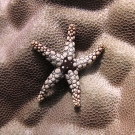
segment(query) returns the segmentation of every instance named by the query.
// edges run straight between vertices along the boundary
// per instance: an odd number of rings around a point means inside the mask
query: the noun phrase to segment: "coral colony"
[[[37,99],[40,101],[41,101],[46,97],[48,92],[49,92],[49,89],[55,85],[58,81],[64,77],[65,77],[67,81],[72,92],[73,103],[75,107],[80,107],[81,105],[81,97],[80,99],[81,90],[79,80],[78,71],[79,71],[84,68],[88,65],[91,65],[101,53],[104,49],[104,46],[102,45],[98,46],[96,50],[95,50],[89,55],[82,58],[75,59],[75,41],[74,43],[75,35],[75,28],[74,24],[70,24],[68,29],[67,40],[66,38],[65,48],[62,54],[60,54],[51,50],[45,46],[41,44],[36,41],[33,41],[31,44],[35,50],[36,50],[46,57],[46,61],[47,59],[55,68],[46,80],[43,85]]]

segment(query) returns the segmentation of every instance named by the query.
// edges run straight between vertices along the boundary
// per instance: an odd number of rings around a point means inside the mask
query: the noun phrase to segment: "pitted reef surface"
[[[134,134],[134,114],[135,110],[134,106],[135,88],[134,84],[135,72],[135,47],[134,49],[135,42],[135,0],[112,0],[100,1],[96,0],[74,1],[67,0],[47,1],[41,1],[29,0],[25,1],[19,0],[6,1],[0,1],[0,77],[0,125],[1,127],[0,134],[22,134],[26,133],[37,135],[44,135],[44,133],[54,135],[62,134],[63,135],[72,133],[80,135],[95,134],[117,135],[122,134]],[[52,94],[53,90],[59,91],[51,97],[47,99],[39,106],[36,99],[41,87],[46,79],[53,70],[53,66],[42,56],[37,52],[31,49],[30,43],[33,39],[45,45],[50,49],[60,54],[62,53],[65,46],[64,42],[66,37],[68,25],[74,23],[76,27],[75,52],[76,58],[84,57],[91,53],[94,49],[94,48],[102,43],[105,47],[105,51],[92,66],[82,70],[79,75],[81,88],[82,89],[81,94],[82,107],[80,112],[75,112],[73,108],[70,89],[64,79],[59,82],[48,94]]]

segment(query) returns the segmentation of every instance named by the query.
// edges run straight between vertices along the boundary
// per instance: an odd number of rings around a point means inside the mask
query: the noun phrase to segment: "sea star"
[[[78,71],[84,68],[88,65],[92,64],[101,53],[104,49],[104,47],[105,46],[101,45],[89,55],[83,58],[75,59],[75,41],[74,43],[75,35],[75,28],[74,24],[70,24],[68,29],[68,33],[66,43],[65,42],[66,46],[61,56],[60,54],[50,50],[50,49],[45,46],[44,46],[36,41],[33,41],[31,44],[35,50],[36,50],[46,57],[46,58],[55,68],[46,80],[42,87],[37,99],[40,101],[41,101],[46,97],[48,92],[50,91],[48,90],[56,84],[59,80],[65,76],[66,79],[72,91],[73,102],[75,107],[80,107],[81,104],[79,103],[81,102],[80,97],[81,92],[79,80]]]

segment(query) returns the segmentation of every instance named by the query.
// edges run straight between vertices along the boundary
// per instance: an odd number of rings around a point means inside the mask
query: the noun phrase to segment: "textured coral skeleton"
[[[68,29],[68,33],[65,45],[66,45],[64,50],[63,51],[62,55],[58,53],[51,50],[45,46],[41,44],[36,41],[32,41],[31,45],[32,45],[34,49],[41,53],[42,55],[46,57],[46,58],[55,68],[49,76],[44,83],[40,92],[37,99],[40,101],[41,101],[46,97],[48,93],[50,88],[51,88],[61,79],[65,77],[68,83],[70,88],[72,91],[73,102],[75,107],[80,107],[81,105],[81,101],[80,97],[81,91],[79,80],[78,71],[79,71],[84,68],[88,65],[91,65],[101,53],[104,49],[104,46],[102,45],[98,46],[90,55],[86,56],[83,58],[75,59],[75,41],[74,43],[75,37],[75,26],[74,24],[70,24]]]

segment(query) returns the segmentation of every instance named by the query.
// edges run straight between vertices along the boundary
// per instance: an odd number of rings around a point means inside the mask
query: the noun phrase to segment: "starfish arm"
[[[65,75],[67,81],[70,86],[69,86],[72,91],[72,95],[73,101],[75,107],[80,107],[80,95],[81,93],[79,80],[78,71],[77,70],[71,71],[73,70],[69,70],[68,72],[69,73]]]
[[[51,93],[50,91],[50,87],[51,89],[55,84],[55,83],[59,82],[60,79],[64,77],[60,69],[61,68],[56,68],[49,76],[44,83],[39,94],[37,98],[40,102],[41,101],[46,97],[49,95],[53,94],[54,92]]]
[[[45,46],[44,46],[36,41],[32,41],[31,44],[35,50],[36,50],[42,54],[44,56],[45,56],[48,61],[53,65],[57,67],[61,66],[61,65],[63,61],[63,56],[58,53],[54,53],[56,52],[50,50],[50,49]]]
[[[74,43],[75,35],[75,28],[74,24],[70,24],[68,30],[67,40],[65,44],[66,44],[64,51],[63,49],[63,54],[62,54],[64,58],[66,58],[66,56],[69,61],[73,59],[75,56],[75,41]]]
[[[76,67],[78,71],[84,68],[88,65],[91,65],[102,52],[104,50],[104,46],[103,45],[99,45],[101,46],[97,46],[99,47],[93,51],[94,52],[89,55],[83,58],[80,58],[75,60],[74,64]]]

